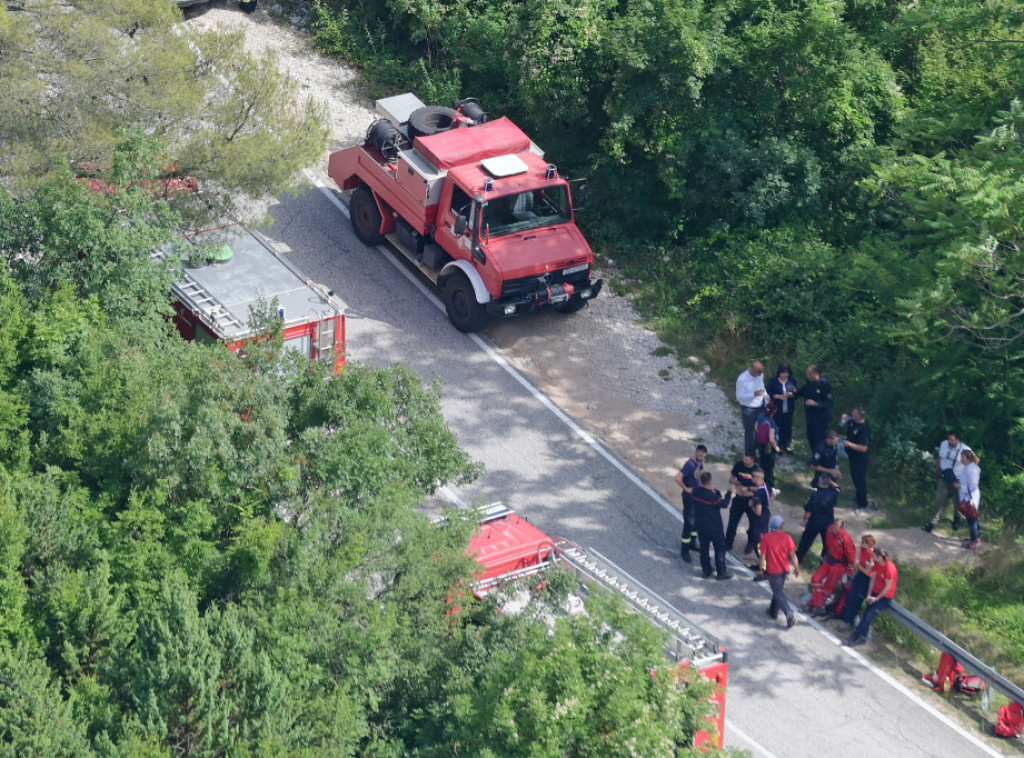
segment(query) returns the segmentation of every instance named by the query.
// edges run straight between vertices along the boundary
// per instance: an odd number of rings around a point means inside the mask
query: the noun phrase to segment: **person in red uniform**
[[[825,603],[840,581],[854,569],[856,558],[855,543],[844,527],[844,519],[836,518],[826,533],[826,542],[827,550],[821,564],[812,577],[811,584],[812,596],[808,606],[812,615],[825,615]]]
[[[850,628],[854,627],[854,622],[868,593],[873,575],[874,569],[873,558],[876,541],[873,535],[865,534],[862,538],[857,561],[856,571],[853,575],[848,593],[843,604],[836,606],[835,615],[843,620]]]
[[[867,605],[862,618],[854,632],[843,644],[849,646],[864,644],[867,640],[871,625],[876,615],[891,605],[896,592],[898,575],[897,567],[884,549],[876,547],[873,560],[874,566],[874,577],[871,590],[866,600]]]
[[[785,582],[791,567],[794,577],[799,577],[799,565],[796,559],[795,544],[790,535],[780,530],[785,521],[782,516],[776,515],[771,517],[769,524],[769,532],[761,538],[761,568],[767,576],[772,592],[772,599],[767,612],[769,618],[776,619],[780,611],[787,617],[787,628],[792,628],[797,623],[794,611],[784,591]]]

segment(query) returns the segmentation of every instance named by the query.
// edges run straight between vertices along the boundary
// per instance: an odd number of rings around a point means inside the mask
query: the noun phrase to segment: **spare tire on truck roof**
[[[410,115],[408,122],[408,129],[410,138],[422,136],[429,136],[447,131],[456,124],[456,110],[441,106],[426,106],[413,111]]]

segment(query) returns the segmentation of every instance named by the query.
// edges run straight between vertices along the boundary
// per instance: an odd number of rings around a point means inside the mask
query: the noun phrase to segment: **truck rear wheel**
[[[349,203],[350,218],[354,232],[358,239],[368,246],[373,246],[381,243],[384,239],[380,232],[382,219],[379,209],[371,191],[366,187],[360,187],[352,193]]]
[[[446,279],[443,286],[443,292],[448,318],[455,328],[464,333],[475,332],[483,328],[486,322],[486,312],[482,305],[478,303],[472,286],[467,277],[461,273],[454,273]]]

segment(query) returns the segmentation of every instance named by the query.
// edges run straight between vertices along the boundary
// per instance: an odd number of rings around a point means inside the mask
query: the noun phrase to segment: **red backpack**
[[[768,445],[770,440],[771,432],[771,425],[766,421],[758,425],[756,433],[756,440],[759,445]]]
[[[999,718],[998,722],[994,727],[995,734],[1002,737],[1011,738],[1021,737],[1024,732],[1024,708],[1020,703],[1015,702],[1002,706],[999,712]]]

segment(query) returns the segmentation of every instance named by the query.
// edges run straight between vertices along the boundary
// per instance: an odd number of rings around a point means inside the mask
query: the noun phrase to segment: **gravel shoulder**
[[[606,286],[600,298],[578,314],[540,313],[518,319],[493,323],[486,333],[505,357],[576,421],[603,442],[671,503],[679,503],[679,493],[673,482],[674,473],[699,442],[706,445],[717,460],[733,460],[743,432],[731,393],[710,381],[705,364],[697,357],[676,358],[642,322],[628,298],[616,295]],[[244,30],[248,50],[259,56],[275,55],[281,67],[299,82],[303,91],[329,108],[332,140],[315,171],[325,182],[328,152],[360,140],[373,118],[372,105],[357,92],[358,72],[344,64],[318,56],[302,28],[309,7],[292,4],[289,10],[263,2],[253,15],[240,13],[235,4],[222,0],[187,18],[186,23],[199,30],[223,28]],[[870,530],[894,553],[896,560],[918,564],[943,563],[969,565],[978,554],[961,549],[959,539],[930,534],[916,528]],[[788,531],[798,533],[803,503],[776,502],[774,509],[786,516]],[[867,531],[868,519],[883,516],[885,512],[856,517],[849,508],[841,510],[853,535]],[[723,487],[728,479],[729,464],[711,464],[717,486]],[[785,462],[802,476],[800,460]],[[606,280],[615,276],[615,271],[601,272]],[[881,472],[872,472],[876,482]]]

